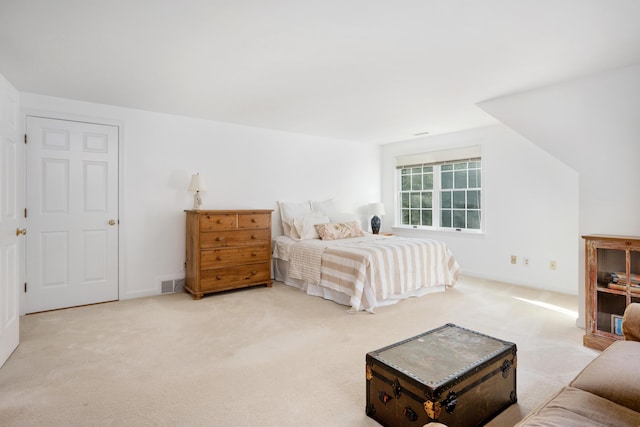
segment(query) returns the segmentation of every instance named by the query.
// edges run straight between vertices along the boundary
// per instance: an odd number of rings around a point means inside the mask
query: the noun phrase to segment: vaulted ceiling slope
[[[640,0],[299,0],[0,0],[0,72],[20,91],[321,136],[380,144],[409,138],[422,131],[437,134],[492,124],[496,121],[474,105],[481,101],[640,62]]]

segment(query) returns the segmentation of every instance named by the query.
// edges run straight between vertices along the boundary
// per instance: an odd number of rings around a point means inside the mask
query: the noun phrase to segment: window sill
[[[483,231],[474,231],[466,230],[446,229],[444,228],[440,229],[436,229],[414,228],[411,226],[395,226],[390,228],[394,234],[402,235],[400,234],[409,235],[438,234],[455,235],[463,237],[482,238],[487,234]]]

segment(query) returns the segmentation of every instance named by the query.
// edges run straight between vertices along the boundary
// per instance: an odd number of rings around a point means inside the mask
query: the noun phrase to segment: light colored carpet
[[[488,424],[493,427],[510,426],[576,375],[598,353],[582,346],[583,331],[575,326],[575,316],[565,311],[577,311],[577,297],[530,289],[463,276],[455,288],[376,309],[376,313],[347,314],[347,308],[275,282],[273,288],[260,287],[209,296],[195,302],[186,294],[172,294],[31,315],[21,318],[21,344],[0,371],[0,426],[377,426],[376,422],[365,416],[365,354],[449,322],[518,344],[517,388],[519,401]]]

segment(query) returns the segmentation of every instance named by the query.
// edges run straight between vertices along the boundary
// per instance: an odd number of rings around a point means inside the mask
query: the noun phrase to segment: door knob
[[[108,224],[113,226],[114,224],[115,226],[116,222],[114,219],[110,219],[112,220],[109,220]]]
[[[16,231],[16,236],[25,235],[27,234],[27,229],[21,229],[17,228]]]

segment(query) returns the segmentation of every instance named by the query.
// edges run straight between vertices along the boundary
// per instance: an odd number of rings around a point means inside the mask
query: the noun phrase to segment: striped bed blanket
[[[336,241],[307,240],[296,242],[289,246],[286,251],[276,249],[274,256],[289,261],[290,266],[289,273],[290,277],[302,280],[308,283],[332,290],[349,296],[352,311],[367,310],[371,311],[383,301],[403,295],[414,295],[418,292],[429,288],[454,286],[459,276],[460,267],[447,246],[441,241],[411,238],[376,236],[371,235],[363,238],[355,238]]]

